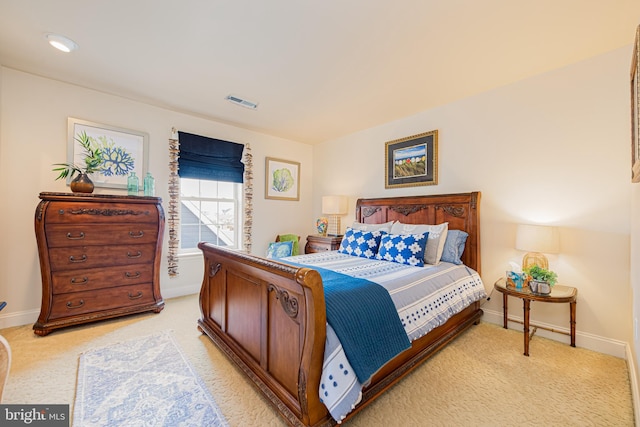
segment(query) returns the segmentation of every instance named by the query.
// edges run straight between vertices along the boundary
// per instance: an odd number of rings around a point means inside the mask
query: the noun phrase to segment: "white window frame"
[[[182,209],[183,202],[220,202],[233,203],[235,215],[234,224],[233,241],[235,244],[224,247],[231,249],[239,250],[242,245],[242,238],[243,224],[242,220],[243,206],[243,184],[239,183],[233,183],[233,199],[221,197],[208,197],[202,195],[202,190],[200,184],[198,187],[199,196],[183,196],[181,190],[180,199],[180,209]],[[201,253],[197,247],[191,248],[182,248],[182,231],[183,223],[181,219],[179,232],[180,236],[180,246],[178,252],[181,255],[197,254]],[[212,182],[219,183],[223,181],[216,181],[206,180],[210,183]],[[195,181],[206,181],[197,179],[189,178]],[[192,211],[196,216],[200,217],[196,212]],[[182,180],[185,178],[180,178],[182,187]],[[216,244],[215,241],[210,243]]]

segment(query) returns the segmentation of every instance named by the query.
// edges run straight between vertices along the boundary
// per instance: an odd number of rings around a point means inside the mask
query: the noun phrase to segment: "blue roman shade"
[[[203,179],[207,180],[243,183],[244,167],[242,157],[244,145],[178,131],[180,152],[178,161],[179,167],[178,173],[181,178]]]

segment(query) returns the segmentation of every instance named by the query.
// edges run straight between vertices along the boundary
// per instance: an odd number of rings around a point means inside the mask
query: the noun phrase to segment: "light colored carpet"
[[[176,343],[172,333],[167,330],[153,335],[138,337],[122,342],[82,353],[80,357],[73,420],[73,427],[127,426],[224,427],[228,426],[212,396]]]
[[[634,426],[634,419],[628,371],[624,360],[535,336],[531,342],[529,358],[522,355],[522,331],[506,330],[490,323],[482,323],[471,328],[351,420],[345,425],[363,427],[375,425],[393,426]],[[162,313],[138,315],[57,331],[46,337],[35,337],[30,325],[0,330],[12,346],[13,364],[3,399],[5,403],[64,403],[73,404],[79,355],[87,350],[155,333],[165,329],[172,329],[179,345],[213,396],[230,426],[282,426],[286,425],[240,372],[209,339],[197,330],[196,322],[199,317],[198,296],[194,295],[168,300]]]

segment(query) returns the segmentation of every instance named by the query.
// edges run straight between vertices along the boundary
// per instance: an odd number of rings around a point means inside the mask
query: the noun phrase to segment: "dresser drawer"
[[[121,223],[157,223],[159,219],[158,216],[158,211],[154,205],[146,204],[119,203],[99,204],[88,202],[50,202],[46,210],[44,221],[48,224],[61,223],[69,224],[92,223],[104,223],[108,224]]]
[[[305,247],[305,252],[306,254],[319,252],[328,251],[332,248],[324,244],[314,243],[308,243]]]
[[[339,250],[343,235],[332,236],[310,235],[307,238],[307,242],[305,246],[305,254],[327,251]]]
[[[54,319],[126,307],[142,304],[149,304],[154,302],[154,298],[152,290],[152,284],[143,284],[117,287],[94,291],[77,292],[66,294],[54,295],[52,299],[52,305],[50,319]]]
[[[49,248],[90,245],[133,244],[156,243],[158,232],[157,225],[142,223],[140,224],[120,224],[112,225],[107,228],[103,225],[89,224],[61,224],[47,225],[45,228]]]
[[[102,246],[81,246],[69,248],[51,248],[49,252],[51,271],[75,270],[99,267],[109,267],[121,265],[126,265],[150,263],[153,261],[156,247],[152,244],[146,244],[142,245],[124,245]]]
[[[73,270],[57,272],[53,274],[52,279],[53,286],[52,293],[55,295],[64,293],[77,292],[142,283],[148,283],[153,281],[153,264],[135,264],[131,265],[116,266],[109,268],[100,268]]]

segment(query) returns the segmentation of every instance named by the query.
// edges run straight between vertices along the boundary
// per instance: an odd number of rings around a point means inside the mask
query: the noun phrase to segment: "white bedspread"
[[[362,278],[381,285],[389,291],[409,339],[413,341],[446,322],[453,315],[486,296],[485,288],[478,273],[466,266],[443,262],[436,266],[414,267],[393,262],[356,257],[334,251],[316,253],[283,258],[284,262],[288,261],[337,271],[344,274]],[[327,335],[320,392],[320,396],[333,418],[339,422],[351,411],[360,400],[363,386],[357,379],[333,329],[327,323]]]

